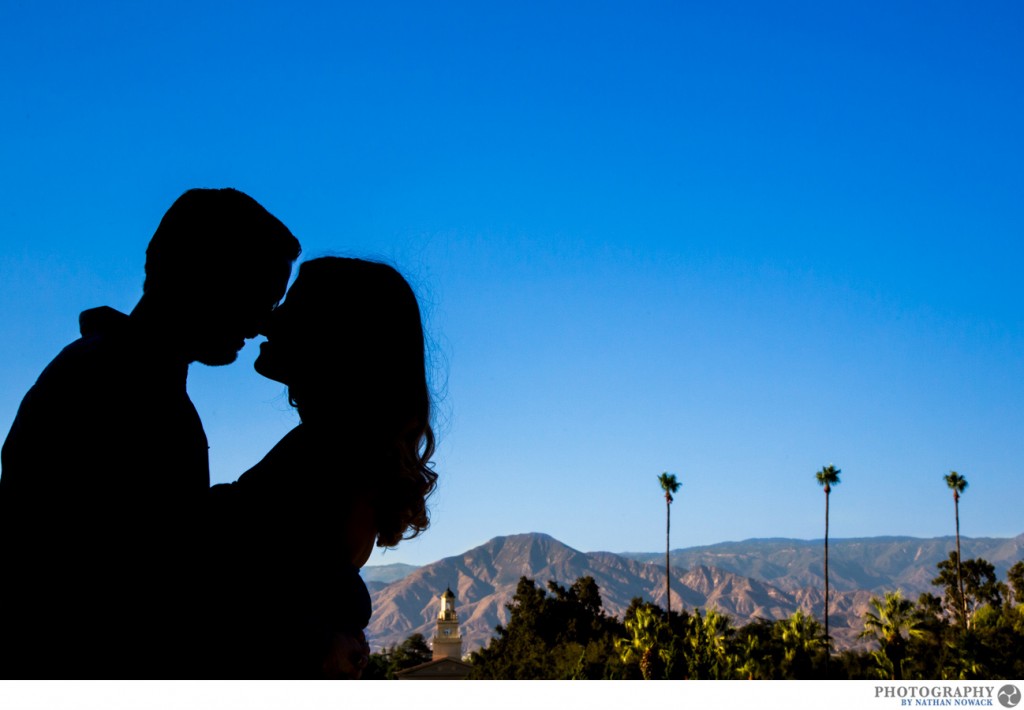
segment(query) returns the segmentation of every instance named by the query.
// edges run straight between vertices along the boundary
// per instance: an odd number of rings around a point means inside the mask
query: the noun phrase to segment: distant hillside
[[[369,567],[362,570],[373,599],[374,612],[368,632],[374,650],[400,642],[415,631],[431,638],[438,609],[438,597],[449,585],[457,596],[457,607],[467,651],[485,646],[498,624],[509,621],[505,605],[510,602],[520,577],[527,576],[543,586],[552,579],[566,586],[585,574],[593,577],[600,588],[605,611],[620,618],[634,596],[665,606],[663,553],[582,553],[540,532],[496,538],[465,553],[414,569],[390,584],[380,581],[385,575],[406,573],[406,566]],[[759,618],[782,619],[801,609],[821,619],[823,598],[822,541],[762,539],[672,551],[672,608],[714,607],[743,623]],[[890,537],[830,541],[830,626],[838,648],[857,646],[862,617],[872,596],[901,587],[910,599],[925,591],[936,591],[929,583],[936,573],[935,564],[946,557],[954,544],[952,538],[925,539]],[[1010,539],[961,538],[965,557],[982,556],[994,563],[1002,578],[1007,567],[1024,557],[1024,536]]]
[[[384,565],[366,566],[361,569],[360,573],[362,577],[367,584],[374,583],[390,583],[401,579],[418,569],[418,566],[398,563]]]
[[[830,582],[837,590],[865,590],[877,593],[901,587],[909,597],[931,589],[930,580],[936,575],[936,563],[946,558],[955,545],[955,537],[936,538],[886,537],[830,539]],[[770,583],[782,589],[793,590],[823,584],[822,555],[824,541],[777,538],[763,538],[673,550],[670,556],[672,565],[686,569],[698,566],[716,567],[742,576]],[[983,557],[994,564],[1000,577],[1004,577],[1007,568],[1024,557],[1024,534],[1015,538],[961,538],[963,557]],[[414,565],[391,564],[364,567],[361,574],[367,583],[390,583],[401,579],[420,568]],[[639,561],[663,564],[664,552],[620,552],[618,556]]]
[[[940,538],[882,537],[829,540],[830,586],[839,591],[865,590],[876,594],[901,588],[908,597],[915,598],[922,592],[935,590],[930,583],[937,573],[936,564],[948,557],[949,551],[955,549],[955,537]],[[753,539],[740,542],[728,542],[707,546],[673,550],[670,555],[671,565],[680,567],[711,566],[743,576],[760,580],[789,591],[823,586],[823,540]],[[1004,577],[1008,567],[1024,557],[1024,535],[1013,538],[960,538],[964,559],[982,557],[993,563],[1000,578]],[[654,563],[665,560],[663,553],[621,553],[624,557]]]
[[[608,553],[582,553],[546,535],[536,533],[496,538],[459,556],[450,557],[417,569],[409,575],[380,589],[371,584],[374,612],[368,632],[374,649],[398,643],[415,631],[431,637],[438,609],[438,597],[449,585],[456,594],[459,615],[467,652],[487,644],[497,624],[509,621],[505,605],[510,602],[520,577],[527,576],[544,586],[550,579],[566,585],[585,575],[593,576],[601,591],[606,612],[621,617],[633,597],[640,597],[664,605],[664,567]],[[699,566],[689,570],[673,568],[673,606],[692,608],[713,606],[742,620],[760,617],[772,619],[784,618],[799,608],[820,603],[820,591],[788,593],[773,586],[712,567]],[[837,594],[833,602],[836,635],[840,637],[843,615],[866,607],[869,593]]]

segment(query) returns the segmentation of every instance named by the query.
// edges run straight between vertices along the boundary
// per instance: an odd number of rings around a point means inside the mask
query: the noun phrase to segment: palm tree
[[[830,649],[829,622],[829,588],[828,565],[829,502],[831,487],[840,483],[839,475],[841,471],[830,464],[816,473],[816,481],[823,486],[826,497],[825,518],[824,563],[825,590],[824,611],[824,624],[826,651],[826,666]]]
[[[925,633],[920,627],[920,619],[914,616],[914,604],[909,600],[902,597],[902,592],[898,590],[894,592],[886,592],[883,599],[872,597],[869,604],[876,610],[866,612],[864,618],[864,628],[859,637],[872,638],[878,641],[880,649],[879,658],[880,666],[883,658],[891,667],[890,680],[903,680],[903,662],[907,655],[906,643],[912,637],[922,637]]]
[[[729,617],[711,607],[702,618],[699,608],[688,619],[686,635],[688,669],[687,678],[696,680],[705,679],[729,679],[733,674],[734,659],[728,652],[728,640],[734,634]]]
[[[748,680],[761,679],[767,679],[771,677],[769,670],[771,659],[763,648],[760,638],[753,634],[741,639],[734,663],[738,675]]]
[[[811,616],[798,609],[788,618],[774,623],[773,634],[781,643],[783,655],[780,671],[784,679],[810,679],[813,675],[815,658],[820,650],[826,647],[826,642],[821,635],[821,625]]]
[[[667,622],[655,611],[658,607],[643,605],[637,608],[632,618],[627,618],[624,623],[629,638],[615,640],[615,648],[624,664],[639,663],[642,676],[645,680],[660,678],[670,657],[666,642],[666,637],[669,631]]]
[[[675,475],[664,472],[658,476],[658,478],[661,488],[664,492],[666,503],[666,618],[670,613],[671,609],[670,590],[670,559],[669,555],[670,549],[669,535],[670,529],[670,506],[674,499],[672,494],[676,493],[681,485],[677,480]]]
[[[953,495],[955,511],[956,529],[957,563],[957,579],[961,605],[960,609],[962,628],[966,628],[967,618],[967,613],[961,567],[961,559],[960,532],[958,506],[960,495],[968,486],[966,478],[952,470],[944,479],[948,487],[953,490]]]

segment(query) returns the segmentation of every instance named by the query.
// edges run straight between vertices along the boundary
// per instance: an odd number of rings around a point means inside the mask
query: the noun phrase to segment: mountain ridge
[[[412,570],[408,575],[389,583],[368,582],[375,610],[367,633],[375,650],[401,642],[412,633],[433,634],[440,595],[449,586],[455,593],[465,652],[485,646],[494,633],[495,625],[508,623],[507,608],[521,576],[530,578],[543,588],[550,579],[564,586],[585,575],[592,576],[599,587],[606,612],[621,618],[631,599],[637,596],[665,607],[664,553],[580,552],[543,532],[499,536],[467,551]],[[823,598],[822,542],[772,538],[679,549],[670,552],[673,608],[717,608],[741,624],[758,618],[782,619],[799,609],[821,618]],[[929,583],[936,573],[935,563],[947,557],[953,538],[884,537],[830,540],[830,625],[838,648],[862,646],[857,636],[871,597],[900,587],[911,599],[923,591],[936,591]],[[1024,537],[1011,538],[960,538],[965,558],[981,556],[994,563],[1001,578],[1010,564],[1024,557]]]

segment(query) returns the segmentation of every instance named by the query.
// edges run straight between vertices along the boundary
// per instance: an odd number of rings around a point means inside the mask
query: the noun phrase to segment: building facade
[[[435,633],[432,640],[432,660],[396,673],[398,680],[415,680],[438,679],[442,680],[465,679],[469,674],[471,666],[462,660],[463,642],[459,628],[458,618],[455,609],[455,596],[449,587],[440,597],[440,609],[437,619]]]

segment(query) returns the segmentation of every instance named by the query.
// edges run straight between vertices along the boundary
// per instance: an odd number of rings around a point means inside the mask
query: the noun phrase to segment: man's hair
[[[144,291],[170,286],[174,288],[185,286],[193,279],[222,275],[270,262],[295,261],[301,250],[299,242],[284,224],[248,195],[232,188],[214,189],[190,189],[179,197],[164,215],[148,246],[146,254]]]

